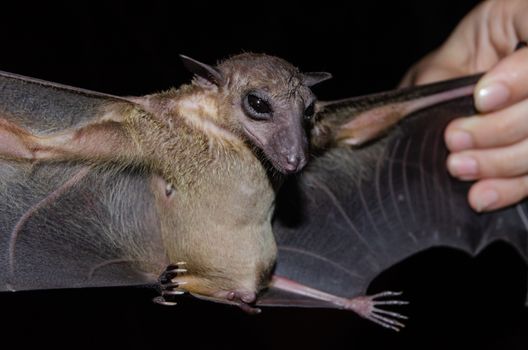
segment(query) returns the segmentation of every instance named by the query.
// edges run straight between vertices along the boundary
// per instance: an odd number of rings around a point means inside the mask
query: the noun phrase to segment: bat
[[[68,218],[59,219],[64,233],[48,228],[65,239],[87,240],[99,257],[89,263],[88,276],[114,276],[117,283],[128,283],[126,276],[102,273],[105,269],[122,271],[127,264],[143,276],[130,277],[140,283],[157,281],[163,270],[163,291],[159,303],[170,304],[165,297],[188,292],[213,299],[235,301],[249,311],[254,310],[248,306],[267,282],[276,257],[276,247],[271,227],[276,182],[280,181],[281,175],[271,178],[259,158],[261,153],[274,172],[286,174],[298,171],[306,164],[308,143],[305,130],[313,117],[315,97],[309,87],[329,77],[327,73],[303,73],[282,59],[265,55],[243,54],[231,58],[213,67],[183,56],[184,63],[196,76],[192,84],[160,93],[137,98],[121,98],[87,92],[4,74],[2,87],[6,101],[0,129],[1,154],[5,160],[2,188],[16,203],[3,211],[7,224],[5,288],[11,290],[31,288],[35,286],[62,287],[70,285],[76,276],[54,280],[46,276],[31,280],[17,278],[23,274],[18,255],[24,255],[23,241],[34,217],[76,192],[88,222],[67,227]],[[22,177],[37,181],[24,199],[9,192]],[[93,176],[104,186],[86,196],[84,188]],[[117,219],[116,226],[89,227],[105,221],[100,215]],[[72,232],[78,229],[99,233],[96,237]],[[131,203],[141,203],[126,213],[119,209]],[[62,207],[59,215],[68,216],[76,215]],[[84,269],[80,266],[70,269],[73,274]],[[77,94],[83,101],[74,101]],[[39,236],[48,229],[41,228]],[[49,260],[39,257],[44,264]]]
[[[332,102],[317,102],[308,87],[329,77],[326,73],[302,74],[284,61],[266,56],[254,56],[265,62],[248,61],[248,56],[235,57],[214,68],[185,57],[184,62],[196,75],[193,85],[140,98],[116,97],[4,73],[0,77],[0,186],[2,190],[0,260],[5,268],[0,272],[1,290],[96,287],[126,285],[156,285],[160,290],[159,304],[174,304],[170,297],[187,292],[204,299],[235,304],[249,312],[257,312],[255,305],[347,308],[388,328],[399,329],[401,314],[381,309],[377,305],[403,304],[390,292],[364,297],[367,284],[383,269],[408,256],[432,246],[452,246],[474,253],[496,238],[509,241],[525,256],[523,205],[493,214],[475,215],[464,202],[467,185],[450,179],[444,168],[446,150],[441,141],[442,129],[451,118],[474,113],[470,95],[478,76],[374,95]],[[283,175],[300,171],[308,161],[308,144],[314,156],[300,175],[290,177],[282,187]],[[255,67],[267,74],[254,76]]]

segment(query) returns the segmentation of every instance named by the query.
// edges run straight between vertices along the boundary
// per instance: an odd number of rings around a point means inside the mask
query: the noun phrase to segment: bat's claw
[[[354,311],[359,315],[369,320],[386,328],[398,331],[406,326],[398,320],[405,320],[409,318],[399,313],[385,310],[376,306],[385,305],[405,305],[409,303],[408,301],[390,298],[390,299],[379,300],[380,298],[395,297],[400,296],[403,292],[397,292],[388,291],[369,296],[363,296],[350,299],[345,306],[345,308]]]
[[[168,301],[162,296],[160,296],[153,298],[152,301],[157,304],[165,306],[173,306],[178,304],[176,302],[172,302]]]
[[[184,268],[186,264],[185,262],[179,262],[173,265],[169,265],[166,269],[161,275],[159,279],[159,284],[161,292],[161,295],[153,299],[153,303],[154,302],[160,305],[171,306],[178,304],[173,301],[167,299],[172,299],[176,296],[184,294],[186,291],[180,287],[188,283],[183,281],[178,281],[177,277],[187,272],[187,269]]]
[[[163,272],[162,277],[164,277],[168,279],[171,279],[187,272],[187,271],[186,267],[185,269],[186,263],[181,261],[174,264],[169,265],[165,271]]]

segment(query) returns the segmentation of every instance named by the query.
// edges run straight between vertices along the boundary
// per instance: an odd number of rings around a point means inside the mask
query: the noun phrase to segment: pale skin
[[[471,187],[468,196],[469,204],[477,211],[489,211],[515,204],[528,196],[528,47],[513,51],[519,41],[528,41],[528,0],[488,0],[479,5],[463,19],[445,43],[439,48],[425,57],[412,68],[403,79],[402,85],[422,84],[469,74],[487,71],[478,83],[474,92],[475,104],[479,114],[454,120],[447,127],[444,135],[447,146],[451,152],[447,160],[447,168],[453,176],[466,181],[476,181]]]

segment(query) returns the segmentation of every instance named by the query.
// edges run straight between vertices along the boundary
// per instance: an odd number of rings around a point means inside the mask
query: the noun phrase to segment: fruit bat
[[[492,241],[502,239],[512,243],[526,258],[526,217],[524,204],[489,214],[475,214],[465,202],[468,185],[450,178],[445,169],[446,150],[442,140],[443,128],[450,119],[475,113],[471,96],[477,76],[333,102],[317,102],[309,87],[330,77],[328,73],[302,73],[286,61],[265,55],[242,54],[213,67],[183,56],[184,63],[195,75],[192,84],[145,97],[118,97],[5,73],[0,73],[0,265],[0,290],[15,290],[142,285],[153,285],[161,291],[156,303],[172,305],[176,296],[186,292],[203,299],[237,305],[249,312],[257,312],[256,306],[324,307],[347,309],[388,328],[399,329],[404,316],[381,307],[406,303],[394,291],[365,296],[369,281],[386,268],[415,253],[433,246],[449,246],[475,253]]]

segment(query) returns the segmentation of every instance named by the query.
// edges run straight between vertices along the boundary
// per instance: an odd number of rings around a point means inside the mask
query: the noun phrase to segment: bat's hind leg
[[[274,275],[270,284],[270,288],[283,291],[288,292],[301,297],[300,304],[296,304],[296,298],[291,298],[286,305],[293,306],[299,305],[302,306],[312,305],[314,307],[329,307],[353,311],[360,316],[386,328],[398,331],[405,326],[400,320],[405,320],[407,317],[395,312],[382,309],[381,307],[389,305],[403,305],[408,304],[408,301],[396,299],[403,293],[388,291],[368,296],[361,296],[350,298],[340,297],[302,284],[286,278]],[[303,297],[309,298],[311,302],[307,302]],[[260,305],[271,305],[265,302]],[[285,305],[283,301],[280,305]]]
[[[160,291],[160,296],[154,298],[153,301],[158,304],[168,306],[172,306],[178,304],[174,301],[174,297],[184,294],[186,291],[180,287],[187,283],[183,281],[178,281],[178,277],[187,272],[187,269],[185,268],[186,262],[179,262],[168,266],[166,270],[162,273],[159,279]]]

